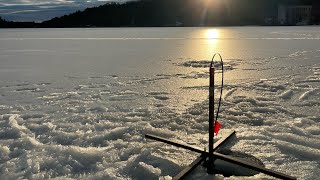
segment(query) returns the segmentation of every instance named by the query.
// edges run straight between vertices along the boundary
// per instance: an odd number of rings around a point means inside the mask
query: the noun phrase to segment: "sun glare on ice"
[[[219,31],[216,29],[209,29],[208,31],[207,29],[206,36],[208,39],[215,39],[219,38]]]

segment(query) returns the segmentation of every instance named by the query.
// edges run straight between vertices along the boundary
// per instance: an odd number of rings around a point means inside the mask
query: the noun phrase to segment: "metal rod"
[[[211,63],[210,71],[210,75],[209,94],[209,157],[207,171],[208,174],[214,174],[214,159],[213,152],[214,132],[214,74],[215,70],[213,64],[214,63]]]

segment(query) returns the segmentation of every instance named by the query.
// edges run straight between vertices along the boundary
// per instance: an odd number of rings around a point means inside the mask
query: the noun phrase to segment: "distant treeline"
[[[0,28],[33,28],[40,27],[40,24],[39,23],[31,22],[17,22],[7,21],[0,17]]]
[[[55,18],[41,23],[27,22],[10,22],[0,19],[0,27],[142,27],[181,26],[207,26],[222,25],[226,26],[230,25],[265,25],[265,18],[276,19],[278,4],[312,4],[312,0],[141,0],[139,1],[131,1],[124,3],[111,2],[98,7],[88,8],[83,11],[78,11],[74,13]]]

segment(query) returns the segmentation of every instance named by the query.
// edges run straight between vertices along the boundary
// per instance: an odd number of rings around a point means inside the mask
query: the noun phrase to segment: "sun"
[[[208,31],[207,29],[206,36],[208,39],[215,39],[219,38],[219,31],[216,29],[209,29]]]
[[[217,3],[217,0],[203,0],[201,1],[203,5],[207,8],[212,8],[212,7],[217,5],[218,1]]]
[[[201,1],[207,4],[213,3],[214,0],[203,0]]]

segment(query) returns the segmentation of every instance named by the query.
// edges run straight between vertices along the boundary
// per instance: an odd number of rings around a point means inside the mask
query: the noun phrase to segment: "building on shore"
[[[313,0],[313,5],[312,3],[313,8],[312,9],[312,14],[311,12],[312,16],[312,24],[318,24],[319,26],[320,22],[320,1],[318,0]]]
[[[291,6],[279,5],[278,8],[278,23],[281,25],[307,25],[311,23],[312,17],[312,9],[313,9],[311,5],[307,5]]]

